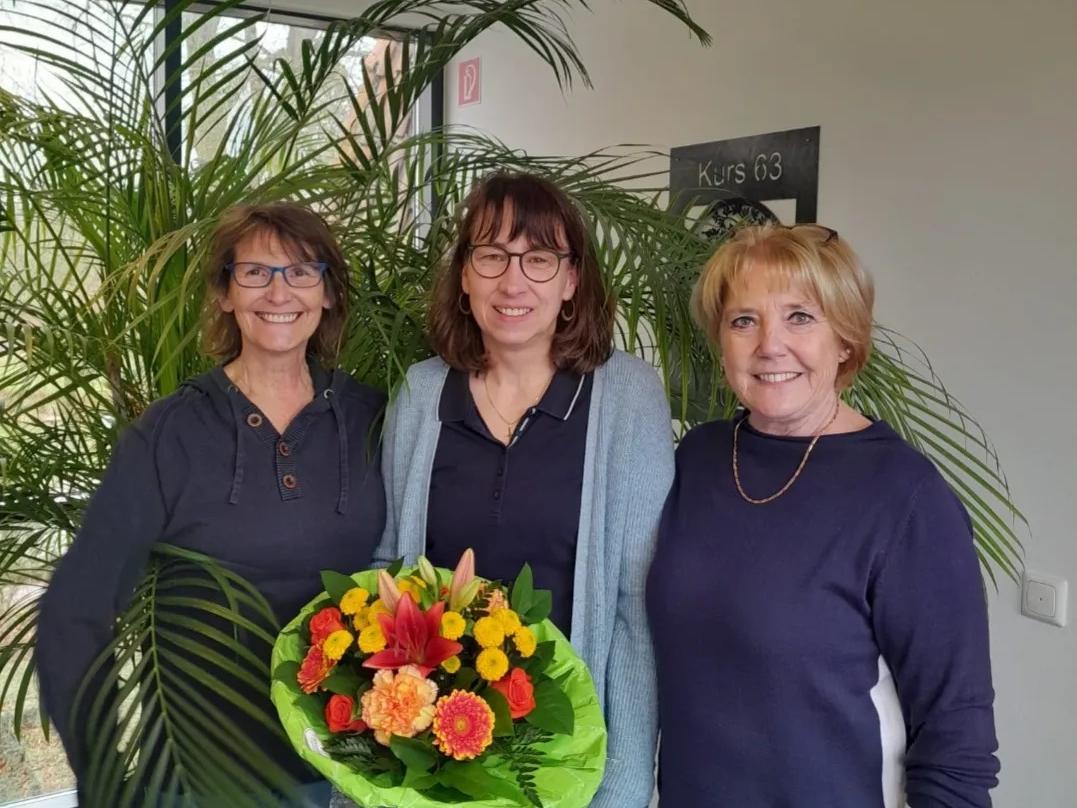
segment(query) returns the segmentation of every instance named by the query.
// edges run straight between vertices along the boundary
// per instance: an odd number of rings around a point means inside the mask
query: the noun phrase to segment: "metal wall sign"
[[[815,222],[817,211],[820,126],[805,128],[677,147],[671,149],[670,192],[677,205],[709,205],[720,200],[739,198],[760,202],[783,199],[796,199],[796,222]]]

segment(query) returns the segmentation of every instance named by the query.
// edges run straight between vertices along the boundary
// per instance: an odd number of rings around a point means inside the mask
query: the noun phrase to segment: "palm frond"
[[[237,715],[284,739],[283,732],[267,708],[268,656],[278,628],[269,606],[254,587],[204,555],[168,545],[158,545],[130,606],[119,619],[115,637],[92,666],[72,712],[84,715],[90,761],[82,786],[91,805],[155,805],[182,796],[210,805],[259,806],[275,794],[291,792],[297,786],[268,754],[230,718]]]
[[[889,328],[876,325],[873,355],[848,395],[850,403],[867,413],[883,418],[903,437],[933,460],[962,500],[970,515],[978,551],[985,572],[997,586],[993,572],[996,567],[1015,582],[1021,579],[1023,544],[1019,534],[1027,534],[1029,526],[1026,518],[1016,507],[996,449],[980,425],[948,390],[938,376],[925,352],[917,345]]]

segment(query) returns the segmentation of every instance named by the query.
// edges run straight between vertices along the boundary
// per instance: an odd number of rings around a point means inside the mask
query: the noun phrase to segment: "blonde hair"
[[[761,268],[784,284],[797,284],[810,292],[835,332],[849,351],[849,357],[840,365],[836,381],[837,390],[849,387],[869,359],[872,343],[874,284],[854,252],[833,230],[817,225],[778,226],[766,225],[742,228],[721,246],[707,262],[693,290],[692,311],[695,320],[716,349],[719,345],[723,311],[732,290],[750,269]]]

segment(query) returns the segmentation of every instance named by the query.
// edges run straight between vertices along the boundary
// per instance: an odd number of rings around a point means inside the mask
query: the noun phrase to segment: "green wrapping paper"
[[[338,790],[365,808],[445,808],[448,804],[471,808],[522,808],[531,804],[497,796],[482,800],[446,799],[393,784],[389,774],[367,774],[330,758],[320,748],[330,737],[323,715],[324,695],[302,693],[294,674],[294,665],[285,667],[288,675],[280,674],[282,663],[301,664],[306,649],[300,628],[316,607],[327,604],[324,592],[309,603],[280,633],[273,649],[271,697],[286,733],[298,754],[326,777]],[[543,760],[533,779],[544,808],[586,808],[602,781],[606,757],[606,729],[591,675],[566,638],[549,620],[530,626],[539,642],[551,640],[556,644],[553,660],[545,672],[555,679],[567,674],[563,687],[572,704],[576,724],[572,736],[558,735],[535,747]],[[482,764],[493,776],[515,783],[514,774],[494,758]],[[351,575],[356,585],[377,592],[377,569]]]

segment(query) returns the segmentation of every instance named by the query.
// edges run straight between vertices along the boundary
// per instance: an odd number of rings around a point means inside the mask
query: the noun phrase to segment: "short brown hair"
[[[849,245],[832,230],[816,225],[800,225],[793,227],[766,225],[745,227],[720,246],[706,264],[693,292],[692,307],[694,318],[715,347],[719,346],[722,314],[732,289],[751,267],[761,267],[785,282],[797,282],[812,293],[831,326],[850,352],[849,358],[841,365],[835,382],[839,391],[848,388],[866,364],[872,348],[874,288],[872,280]]]
[[[307,345],[307,353],[329,367],[335,364],[348,314],[350,291],[350,271],[344,255],[325,221],[316,212],[291,202],[229,207],[222,215],[210,236],[205,268],[206,293],[202,317],[202,335],[204,352],[218,361],[227,362],[238,356],[242,347],[242,339],[234,315],[221,309],[218,301],[227,295],[230,279],[227,267],[235,258],[235,246],[248,237],[258,234],[274,236],[295,260],[326,262],[328,267],[323,277],[332,306],[323,312],[319,324]]]
[[[524,173],[498,172],[484,178],[469,194],[457,214],[457,240],[434,282],[427,326],[432,347],[452,368],[476,373],[486,368],[487,359],[481,332],[473,317],[462,309],[462,275],[473,238],[484,241],[496,237],[508,209],[512,210],[511,240],[524,234],[535,247],[560,249],[562,236],[567,243],[578,278],[573,300],[575,313],[571,320],[557,319],[550,356],[557,368],[589,373],[608,359],[612,349],[615,302],[606,287],[583,214],[563,190],[544,178]]]

